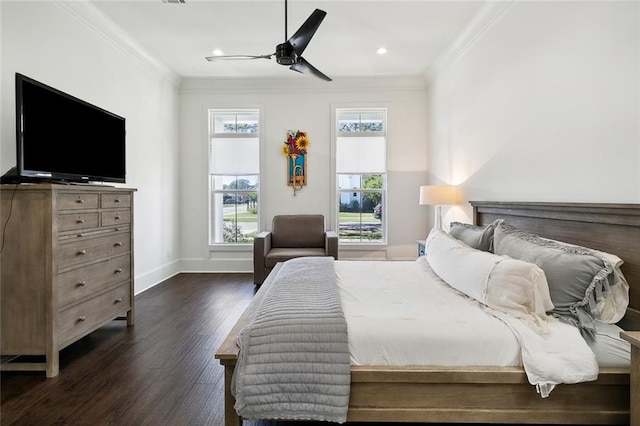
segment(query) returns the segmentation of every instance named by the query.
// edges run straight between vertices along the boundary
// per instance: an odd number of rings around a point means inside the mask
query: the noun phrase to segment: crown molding
[[[181,77],[171,69],[147,52],[139,43],[126,33],[116,24],[90,2],[86,1],[73,1],[55,0],[53,3],[68,13],[88,28],[97,34],[149,72],[159,75],[164,79],[166,79],[176,88],[180,87],[181,81]]]
[[[424,76],[427,86],[430,86],[448,68],[457,62],[483,35],[503,13],[515,0],[491,0],[484,5],[472,19],[462,32],[456,37],[443,53],[439,55],[432,65],[427,71]]]
[[[183,78],[180,89],[182,93],[207,91],[226,92],[242,92],[246,91],[253,92],[275,92],[279,93],[304,91],[309,92],[324,92],[336,90],[347,91],[352,90],[356,91],[369,90],[390,90],[405,91],[426,90],[425,78],[419,77],[383,77],[361,78],[337,78],[330,82],[325,81],[308,76],[302,76],[292,75],[291,78],[239,78],[235,77],[225,78]]]

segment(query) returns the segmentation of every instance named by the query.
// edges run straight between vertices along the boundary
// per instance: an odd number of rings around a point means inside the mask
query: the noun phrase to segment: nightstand
[[[630,399],[631,403],[630,412],[630,426],[640,426],[640,331],[626,331],[620,333],[620,337],[631,344],[631,355],[630,378]]]
[[[417,240],[417,243],[418,257],[424,256],[425,254],[425,241],[423,240]]]

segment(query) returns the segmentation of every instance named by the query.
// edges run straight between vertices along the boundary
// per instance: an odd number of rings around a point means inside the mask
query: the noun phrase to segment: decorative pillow
[[[561,242],[542,238],[536,235],[520,231],[511,226],[501,223],[496,228],[494,234],[494,245],[495,253],[534,263],[543,270],[547,279],[550,293],[554,308],[551,313],[558,318],[578,327],[583,336],[589,341],[593,341],[595,337],[594,315],[591,308],[596,306],[596,296],[609,286],[609,278],[613,271],[611,265],[605,262],[590,249]]]
[[[493,309],[510,314],[523,320],[539,331],[545,330],[546,312],[553,308],[544,272],[536,265],[504,256],[500,256],[470,247],[463,242],[438,229],[433,229],[426,240],[426,258],[433,271],[452,287]]]
[[[629,285],[621,269],[621,265],[625,262],[617,256],[613,254],[575,245],[560,241],[539,237],[542,239],[556,244],[574,248],[574,249],[591,251],[594,256],[598,257],[607,265],[611,267],[613,271],[603,283],[603,287],[596,286],[595,291],[595,307],[593,298],[589,300],[589,306],[595,319],[605,323],[612,324],[616,323],[622,319],[626,313],[629,302]]]
[[[486,226],[480,226],[458,222],[451,222],[450,227],[449,234],[457,239],[462,241],[471,247],[480,250],[493,252],[493,240],[495,227],[501,222],[501,220],[497,220]]]
[[[601,259],[607,265],[611,267],[613,271],[603,283],[602,289],[598,285],[595,289],[595,298],[589,300],[589,307],[594,318],[602,322],[611,324],[616,323],[622,319],[626,313],[629,302],[629,285],[621,269],[621,265],[625,262],[617,256],[609,253],[571,244],[565,242],[539,237],[542,239],[558,245],[564,245],[579,250],[586,250],[591,251],[593,255]]]
[[[604,262],[612,267],[613,271],[608,280],[602,293],[602,298],[596,291],[596,307],[593,311],[596,319],[602,322],[612,324],[616,323],[622,319],[626,313],[627,308],[629,304],[629,285],[620,267],[624,263],[622,259],[612,254],[595,250],[592,250],[595,255],[601,258]]]

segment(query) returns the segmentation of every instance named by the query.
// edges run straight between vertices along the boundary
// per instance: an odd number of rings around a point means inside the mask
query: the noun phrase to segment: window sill
[[[251,252],[253,249],[253,243],[223,244],[217,244],[209,245],[209,251],[212,252]]]
[[[381,251],[387,249],[387,243],[363,243],[361,242],[355,243],[339,242],[339,250],[350,251],[348,250],[360,251],[364,250],[373,251],[379,250]]]

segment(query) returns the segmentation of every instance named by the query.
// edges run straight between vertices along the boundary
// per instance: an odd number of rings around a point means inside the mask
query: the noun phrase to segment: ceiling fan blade
[[[327,81],[331,81],[333,80],[318,70],[302,57],[298,57],[296,62],[291,65],[290,69],[298,72],[303,73],[310,74]]]
[[[326,15],[326,12],[319,9],[316,9],[300,27],[292,37],[290,37],[288,41],[291,45],[296,55],[300,56],[305,49]]]
[[[225,55],[213,56],[205,57],[205,59],[211,62],[221,60],[241,60],[264,59],[270,59],[276,54],[268,54],[266,55]]]

